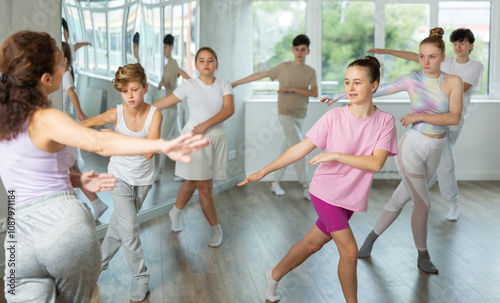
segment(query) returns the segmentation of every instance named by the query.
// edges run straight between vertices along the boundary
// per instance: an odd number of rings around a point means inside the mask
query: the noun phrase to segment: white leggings
[[[386,204],[382,213],[374,228],[375,233],[379,235],[385,231],[399,215],[405,204],[409,201],[409,196],[414,202],[414,207],[411,220],[412,230],[416,248],[423,251],[427,249],[427,224],[428,212],[430,208],[430,197],[427,184],[429,180],[433,177],[439,164],[444,146],[445,139],[436,139],[428,137],[417,131],[413,130],[409,130],[401,139],[398,146],[399,150],[397,158],[398,168],[399,172],[402,177],[402,181],[396,189],[388,203]]]

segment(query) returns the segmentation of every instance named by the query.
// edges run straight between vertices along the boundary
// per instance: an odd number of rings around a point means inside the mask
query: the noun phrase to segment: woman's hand
[[[314,165],[318,164],[322,162],[331,162],[337,160],[338,156],[338,154],[336,153],[321,153],[313,157],[309,162],[308,160],[308,164],[313,165]]]
[[[411,124],[414,123],[421,122],[421,119],[420,119],[418,114],[405,114],[400,120],[400,121],[404,127],[406,127]]]
[[[238,186],[242,186],[254,181],[258,181],[262,179],[266,174],[265,174],[262,170],[252,174],[244,180],[239,183]]]
[[[192,159],[187,155],[193,152],[201,149],[209,145],[209,141],[201,135],[194,135],[193,133],[189,133],[180,136],[172,140],[164,141],[163,153],[164,153],[170,158],[175,161],[190,163]]]
[[[91,171],[83,173],[80,178],[81,182],[81,187],[91,192],[110,191],[115,187],[116,183],[116,179],[113,174],[104,173],[100,174],[95,174],[95,170],[91,170]]]

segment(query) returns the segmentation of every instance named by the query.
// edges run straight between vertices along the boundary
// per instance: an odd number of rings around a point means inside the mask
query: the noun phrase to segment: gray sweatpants
[[[8,302],[28,303],[33,302],[89,302],[100,272],[101,253],[91,212],[85,204],[77,200],[74,191],[64,191],[15,207],[15,233],[12,238],[9,233],[4,244],[5,250],[5,295]]]
[[[179,136],[181,131],[180,130],[178,113],[177,106],[173,106],[162,110],[163,118],[161,130],[161,137],[166,140],[171,140]],[[158,155],[159,157],[158,172],[161,173],[165,167],[167,155],[160,153]]]
[[[283,129],[285,137],[282,144],[281,149],[281,154],[291,147],[299,143],[303,140],[302,132],[305,118],[296,118],[288,116],[283,115],[279,115],[278,117]],[[303,188],[309,188],[308,176],[305,157],[293,163],[297,174],[298,180],[303,186]],[[287,167],[284,167],[274,172],[274,182],[280,182],[284,175]]]
[[[123,244],[128,264],[131,269],[138,284],[145,284],[149,283],[149,274],[145,265],[144,255],[139,235],[140,233],[139,224],[137,220],[137,215],[152,185],[140,186],[132,186],[122,180],[117,178],[117,182],[115,187],[111,192],[113,198],[115,209],[111,217],[106,234],[101,247],[102,253],[102,270],[107,270],[109,262]]]

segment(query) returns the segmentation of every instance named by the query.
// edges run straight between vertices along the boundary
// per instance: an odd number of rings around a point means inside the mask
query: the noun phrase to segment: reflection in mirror
[[[196,51],[196,1],[186,1],[132,0],[93,0],[62,0],[62,16],[68,21],[69,33],[68,42],[74,44],[81,42],[90,42],[88,46],[80,48],[74,55],[75,81],[75,90],[79,98],[84,113],[89,117],[95,116],[123,103],[121,95],[113,87],[112,80],[118,67],[127,64],[139,62],[145,69],[150,87],[144,101],[150,104],[166,94],[165,88],[158,90],[166,60],[163,49],[163,37],[168,34],[173,35],[175,40],[172,56],[178,63],[179,67],[192,77],[194,73],[194,55]],[[174,182],[174,162],[167,158],[161,176],[150,191],[139,214],[139,220],[143,221],[165,213],[170,209],[164,206],[174,202],[178,191],[183,182]],[[82,151],[83,162],[81,171],[95,170],[99,173],[107,171],[109,158]],[[110,192],[103,192],[98,195],[110,208],[100,217],[98,231],[109,222],[114,207]],[[181,128],[187,121],[188,114],[185,102],[180,102],[178,112],[179,123]],[[77,194],[80,200],[90,204],[86,197],[79,190]],[[185,79],[178,77],[178,85]],[[113,125],[109,125],[104,128],[113,129]],[[155,162],[158,167],[158,154]],[[138,42],[134,50],[134,42]]]

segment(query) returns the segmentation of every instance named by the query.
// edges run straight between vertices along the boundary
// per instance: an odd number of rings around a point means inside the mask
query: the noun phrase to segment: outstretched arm
[[[163,116],[160,110],[156,110],[153,115],[150,128],[148,134],[147,139],[152,139],[150,140],[158,139],[160,138],[161,130],[161,126],[163,118]],[[143,156],[147,159],[152,159],[155,153],[150,152],[152,153],[140,154]]]
[[[78,42],[80,43],[76,43],[74,46],[74,50],[75,52],[80,48],[84,46],[87,46],[92,44],[88,42]]]
[[[38,109],[33,115],[33,119],[29,127],[30,135],[35,146],[47,152],[56,152],[62,149],[66,145],[76,147],[105,156],[118,155],[116,156],[129,155],[134,155],[152,153],[164,153],[175,161],[190,162],[191,158],[187,155],[192,152],[203,148],[209,144],[208,140],[204,139],[201,135],[186,134],[172,140],[162,140],[164,139],[151,140],[131,137],[114,132],[103,132],[94,130],[81,125],[59,110],[49,108],[47,109]]]
[[[389,154],[389,152],[385,150],[375,150],[372,155],[362,156],[353,155],[334,152],[330,153],[321,153],[311,159],[307,164],[314,165],[318,164],[322,162],[327,162],[336,161],[350,166],[355,168],[372,171],[379,172],[384,165]]]
[[[242,186],[250,182],[256,181],[260,180],[268,174],[291,164],[303,158],[313,150],[317,147],[306,137],[304,140],[288,149],[288,150],[270,164],[265,167],[259,171],[252,174],[243,181],[238,184],[238,186]]]
[[[116,126],[117,118],[117,108],[113,108],[99,115],[93,117],[81,122],[80,125],[84,126],[85,127],[95,127],[102,126],[108,124],[115,124]]]
[[[68,96],[74,107],[77,115],[78,120],[83,121],[89,118],[83,113],[79,100],[79,99],[73,87],[70,87],[67,91]]]
[[[289,88],[280,88],[278,91],[278,93],[296,93],[304,96],[313,97],[317,97],[318,95],[318,88],[319,87],[315,86],[309,89]]]
[[[192,132],[195,134],[202,134],[210,127],[217,124],[221,123],[226,120],[235,113],[234,104],[234,97],[231,93],[223,97],[223,109],[211,118],[199,124],[194,127]]]
[[[417,53],[406,51],[402,51],[387,49],[380,49],[374,48],[376,49],[371,49],[367,51],[367,53],[380,54],[386,54],[405,59],[410,61],[419,62],[419,57]]]
[[[244,84],[258,80],[259,80],[265,77],[268,77],[267,71],[263,71],[265,72],[261,72],[255,73],[247,77],[236,81],[231,83],[232,87],[233,88],[234,88],[239,85]]]
[[[180,69],[179,70],[179,75],[183,77],[183,78],[187,80],[191,79],[191,78],[184,70]]]
[[[172,93],[170,95],[157,100],[153,104],[153,106],[157,107],[160,110],[162,110],[173,105],[182,101],[182,100],[178,98]]]

